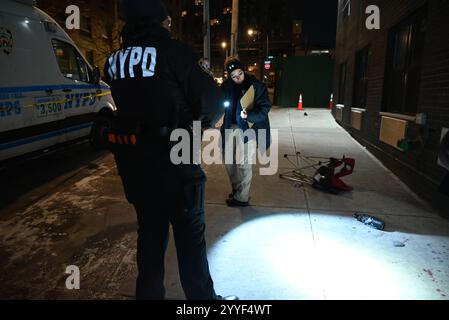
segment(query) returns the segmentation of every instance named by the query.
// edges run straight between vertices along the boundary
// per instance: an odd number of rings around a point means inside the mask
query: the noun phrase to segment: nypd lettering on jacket
[[[155,47],[130,47],[118,51],[111,55],[108,60],[109,64],[108,72],[111,80],[125,79],[130,78],[144,78],[153,77],[155,74],[157,52]]]

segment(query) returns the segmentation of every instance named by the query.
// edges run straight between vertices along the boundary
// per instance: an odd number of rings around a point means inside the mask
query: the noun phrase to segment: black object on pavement
[[[381,230],[383,231],[385,228],[385,222],[375,217],[371,216],[367,214],[359,213],[355,213],[354,216],[357,220],[365,224],[366,225],[376,229]]]

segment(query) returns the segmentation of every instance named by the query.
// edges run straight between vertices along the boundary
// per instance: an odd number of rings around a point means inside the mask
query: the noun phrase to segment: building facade
[[[423,196],[438,208],[444,211],[444,203],[448,204],[448,198],[439,193],[439,186],[446,172],[438,159],[441,138],[449,126],[449,29],[446,24],[449,13],[449,1],[431,0],[373,0],[339,0],[334,89],[336,106],[333,111],[337,121],[374,154],[416,192]],[[366,11],[370,5],[374,5],[379,9],[380,19],[380,29],[369,30],[365,21],[372,18],[373,11]]]
[[[239,4],[239,24],[238,47],[239,58],[248,66],[251,72],[260,76],[260,70],[268,55],[279,56],[286,54],[290,55],[294,53],[292,29],[293,20],[290,8],[290,1],[284,0],[241,0]],[[230,40],[232,13],[232,0],[215,0],[210,2],[211,48],[212,66],[218,74],[222,71],[224,62],[230,49]],[[195,48],[201,54],[203,50],[203,0],[181,0],[181,15],[177,19],[182,19],[178,39],[186,42]],[[248,33],[249,29],[253,31],[250,36]]]
[[[81,0],[61,0],[57,1],[51,0],[37,0],[37,7],[44,11],[57,21],[60,26],[65,30],[74,41],[80,49],[85,57],[91,65],[100,67],[101,73],[107,57],[120,46],[120,33],[124,23],[119,14],[118,7],[118,0],[101,0],[97,1]],[[71,5],[76,5],[80,10],[80,30],[68,30],[66,27],[66,19],[70,16],[66,12],[66,8]]]
[[[108,55],[120,47],[120,33],[125,23],[120,14],[119,0],[47,0],[37,0],[37,6],[48,14],[58,22],[75,42],[91,65],[96,65],[100,67],[101,73]],[[169,13],[173,18],[172,24],[173,36],[178,39],[182,38],[182,1],[178,0],[165,0]],[[81,21],[80,30],[67,30],[65,24],[67,17],[66,8],[71,5],[76,5],[80,8]]]

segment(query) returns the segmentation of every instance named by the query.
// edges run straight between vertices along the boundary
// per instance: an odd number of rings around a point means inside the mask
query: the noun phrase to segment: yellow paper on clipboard
[[[240,101],[243,109],[244,111],[248,112],[252,110],[254,106],[255,96],[255,90],[253,85],[251,85],[251,86],[245,94]]]

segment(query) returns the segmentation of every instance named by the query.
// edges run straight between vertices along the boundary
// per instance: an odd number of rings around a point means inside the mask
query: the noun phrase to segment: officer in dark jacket
[[[254,130],[256,137],[256,141],[252,141],[246,137],[242,137],[243,139],[245,156],[244,161],[240,164],[235,163],[231,164],[227,163],[226,167],[232,186],[232,192],[227,200],[227,204],[232,207],[244,207],[249,205],[252,176],[252,167],[250,159],[255,157],[257,145],[263,154],[270,147],[271,141],[269,114],[271,107],[266,86],[252,75],[245,73],[243,64],[237,59],[231,58],[226,64],[226,70],[228,74],[228,78],[222,85],[222,89],[225,95],[227,106],[222,128],[222,133],[225,151],[229,144],[229,140],[226,136],[225,130],[241,129],[244,132],[249,129]],[[252,85],[255,92],[254,102],[251,110],[245,111],[241,103],[242,97],[247,93]],[[263,137],[265,141],[259,141]]]
[[[121,6],[126,23],[122,33],[122,49],[112,54],[105,64],[106,81],[111,85],[112,94],[118,109],[116,126],[109,136],[127,199],[136,209],[138,220],[138,234],[137,261],[139,274],[137,279],[136,298],[161,300],[165,297],[164,278],[164,259],[169,237],[169,224],[172,224],[178,257],[181,282],[187,299],[196,300],[221,299],[215,292],[209,269],[206,252],[204,210],[204,192],[205,176],[200,166],[191,164],[175,165],[170,161],[170,133],[177,128],[191,128],[193,121],[201,121],[203,128],[213,127],[223,113],[223,97],[210,75],[201,68],[198,57],[190,47],[171,39],[169,18],[166,9],[160,0],[122,0]]]

